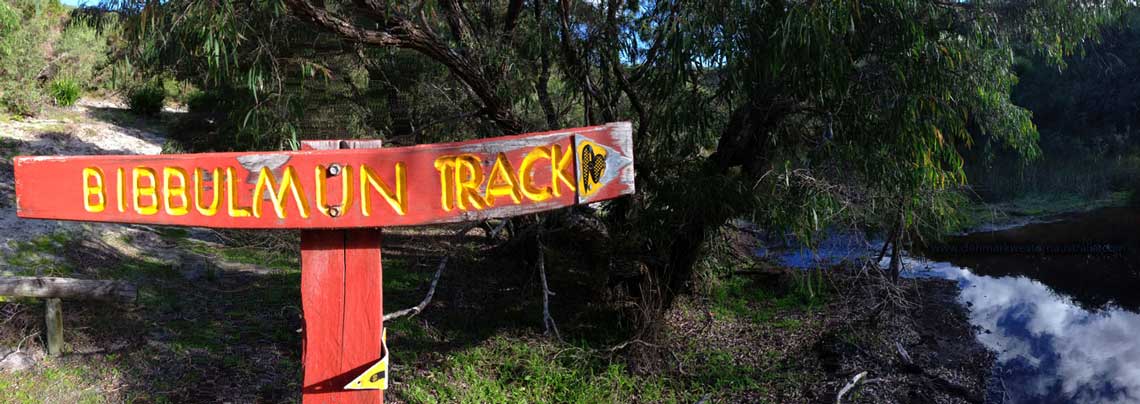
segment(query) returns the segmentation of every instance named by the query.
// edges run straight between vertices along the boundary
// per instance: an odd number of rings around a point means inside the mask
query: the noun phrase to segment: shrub
[[[44,49],[41,45],[49,38],[49,19],[42,14],[25,13],[23,9],[31,5],[23,3],[0,2],[0,105],[10,113],[18,115],[33,115],[38,112],[43,98],[42,87],[36,82],[36,76],[46,63]]]
[[[89,89],[95,88],[98,84],[93,81],[98,70],[107,63],[108,46],[106,37],[94,26],[97,21],[93,18],[77,17],[64,29],[54,46],[56,54],[61,56],[53,62],[58,66],[60,76],[72,79],[77,83],[82,83]]]
[[[80,86],[74,80],[68,79],[57,79],[51,83],[49,91],[50,95],[55,101],[57,105],[65,107],[74,105],[78,100],[82,92]]]
[[[168,139],[162,144],[161,154],[183,154],[187,153],[186,147],[180,142],[176,140]]]
[[[156,116],[162,111],[165,99],[165,92],[162,86],[157,84],[148,84],[131,90],[128,97],[128,103],[131,110],[138,114],[143,115]]]
[[[197,90],[189,93],[186,97],[186,104],[188,112],[193,113],[208,113],[215,112],[221,100],[218,94],[212,91],[207,91]]]

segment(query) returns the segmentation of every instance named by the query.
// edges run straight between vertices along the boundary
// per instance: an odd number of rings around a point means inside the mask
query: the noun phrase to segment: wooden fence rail
[[[90,280],[68,278],[46,277],[0,277],[0,296],[11,296],[41,298],[59,298],[73,300],[89,300],[110,301],[128,303],[135,301],[137,297],[137,288],[130,283],[119,281]]]

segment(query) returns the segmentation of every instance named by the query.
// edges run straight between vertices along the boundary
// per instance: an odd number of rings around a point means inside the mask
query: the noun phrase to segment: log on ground
[[[120,281],[92,280],[51,277],[0,277],[0,296],[10,296],[44,298],[59,298],[73,300],[88,300],[111,301],[129,303],[135,301],[137,297],[137,288],[131,283]]]

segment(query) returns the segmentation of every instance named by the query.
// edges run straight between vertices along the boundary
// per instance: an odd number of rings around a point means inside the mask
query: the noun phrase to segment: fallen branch
[[[659,345],[646,342],[639,339],[635,339],[626,341],[607,349],[608,352],[614,352],[623,349],[628,346],[632,344],[640,344],[648,347],[661,349],[659,348],[663,348]]]
[[[903,346],[902,346],[900,342],[896,341],[895,344],[898,353],[901,358],[905,364],[909,365],[913,365],[914,363],[910,356]]]
[[[504,219],[495,227],[489,233],[488,237],[492,239],[496,237],[506,226],[509,222],[509,219]]]
[[[441,260],[437,269],[429,286],[429,290],[423,300],[416,306],[384,315],[383,321],[388,321],[407,316],[411,317],[423,311],[433,298],[438,282],[450,256],[444,256]],[[465,234],[476,227],[479,223],[475,223],[464,227],[453,234],[453,237],[459,240]]]
[[[538,253],[537,264],[542,285],[544,335],[549,335],[552,330],[556,339],[561,340],[556,324],[549,311],[549,296],[554,295],[549,290],[546,276],[545,263],[544,248],[540,240],[538,243]]]
[[[836,404],[840,404],[842,397],[857,385],[861,379],[867,375],[867,371],[863,371],[857,375],[838,392],[836,399]]]
[[[410,317],[420,313],[429,304],[433,297],[439,280],[449,258],[446,255],[440,262],[431,282],[427,293],[423,300],[416,306],[391,313],[385,314],[383,320],[387,321],[406,316]]]

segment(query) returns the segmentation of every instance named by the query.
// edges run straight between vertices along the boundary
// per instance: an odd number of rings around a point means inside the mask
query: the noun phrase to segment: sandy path
[[[18,248],[21,241],[33,240],[48,234],[60,232],[79,232],[85,237],[116,238],[136,230],[129,226],[113,224],[83,223],[21,219],[17,217],[14,201],[14,180],[11,163],[11,156],[23,155],[160,154],[165,139],[163,135],[138,127],[126,126],[108,121],[107,116],[130,117],[128,110],[121,103],[99,100],[81,100],[75,107],[48,111],[43,118],[30,118],[0,122],[0,153],[5,159],[0,165],[0,257],[4,256]]]

